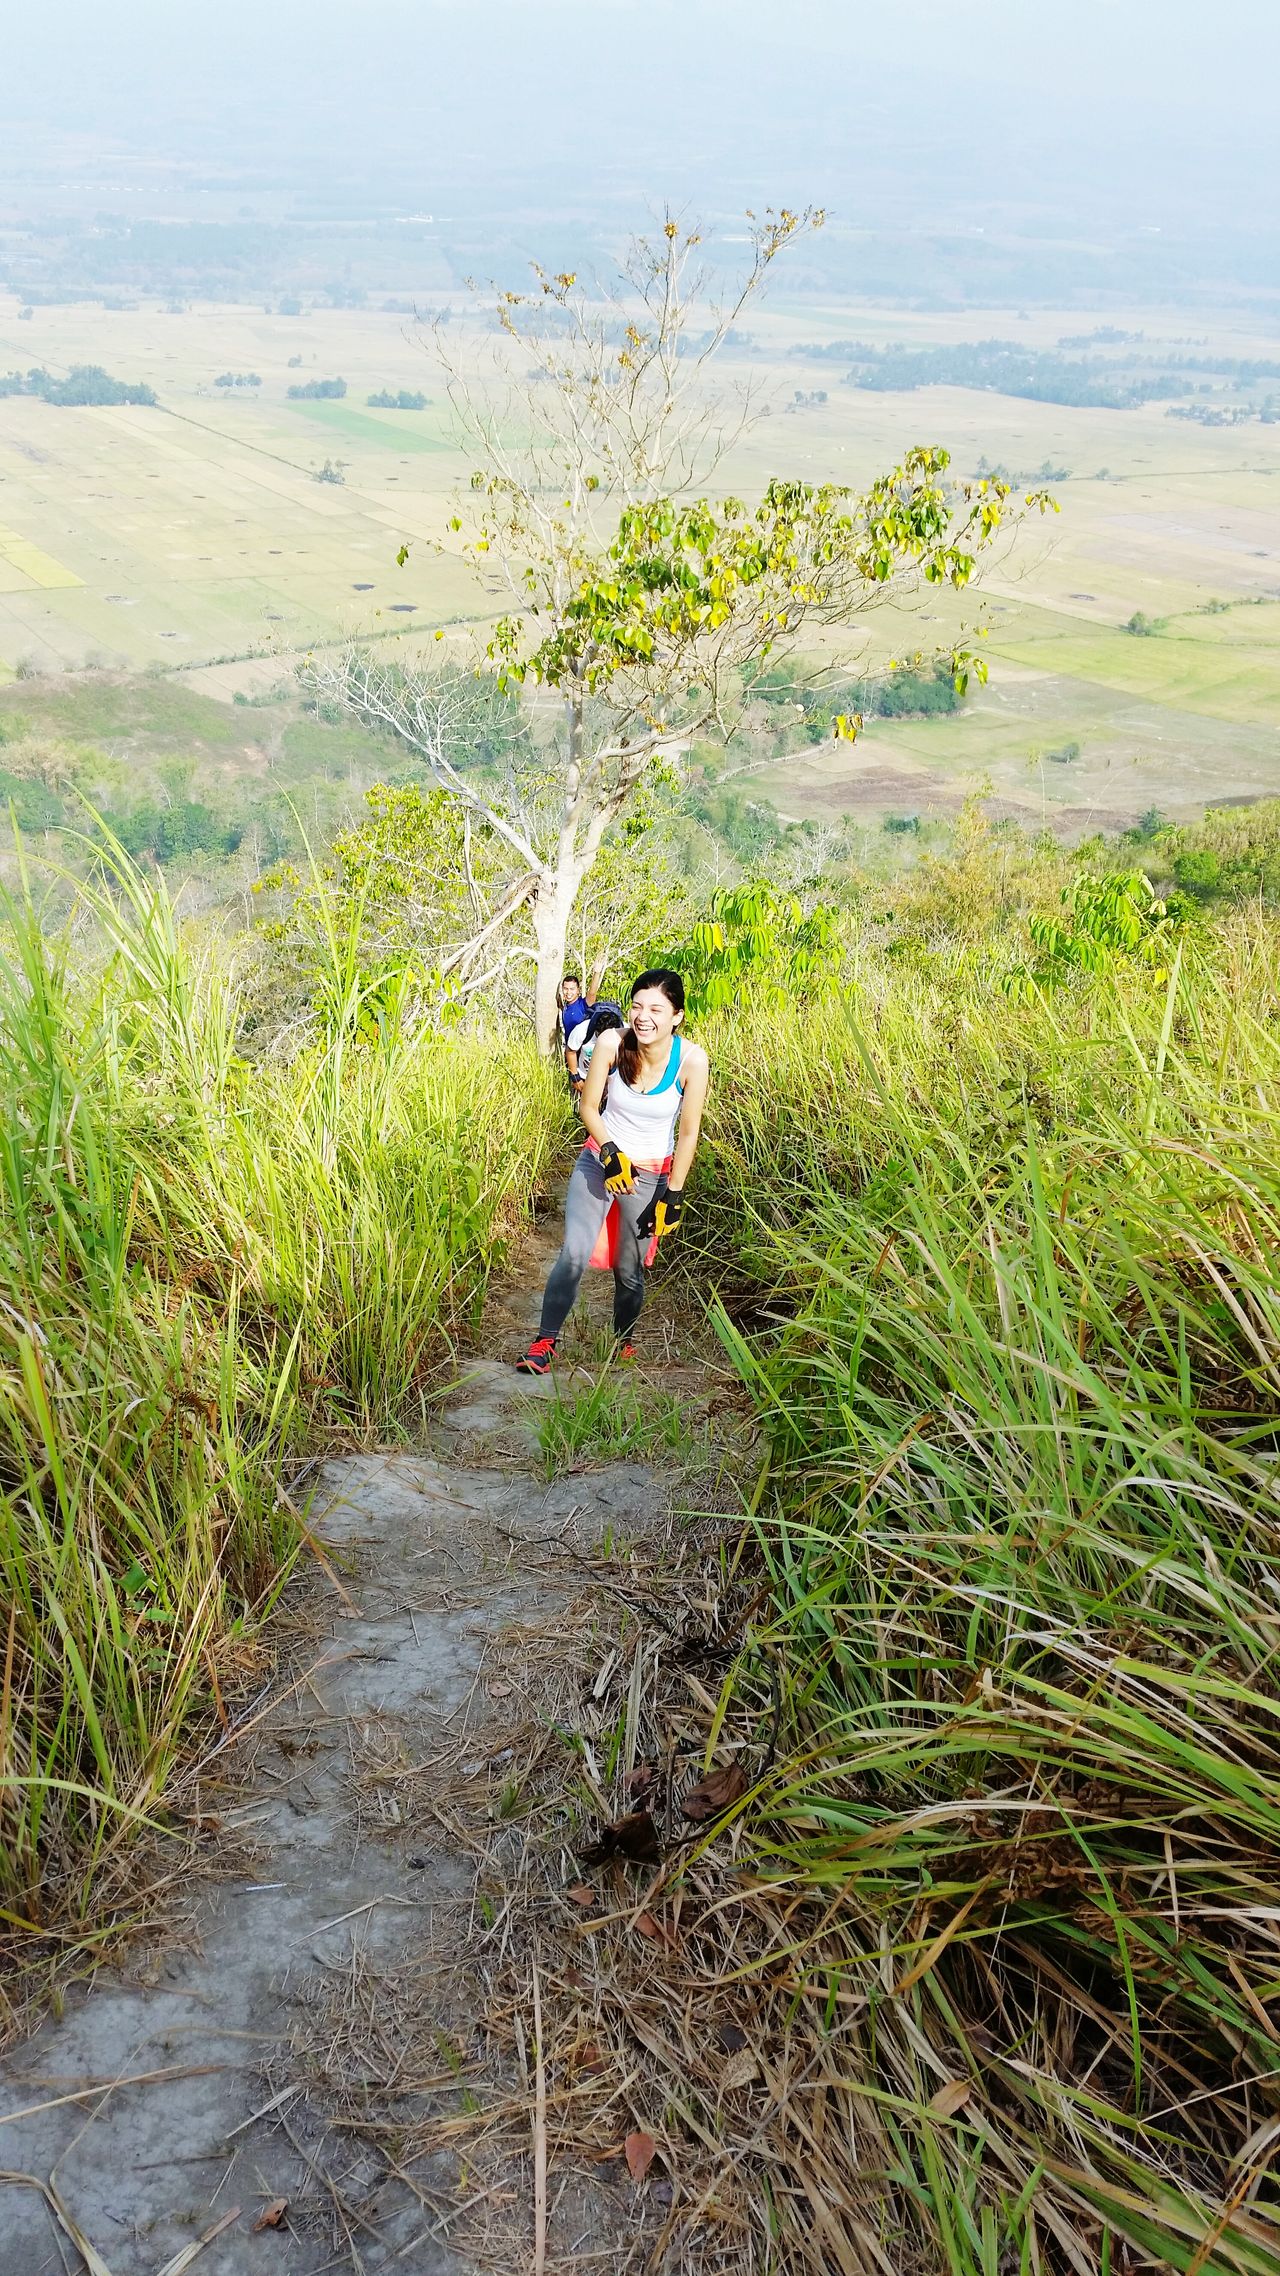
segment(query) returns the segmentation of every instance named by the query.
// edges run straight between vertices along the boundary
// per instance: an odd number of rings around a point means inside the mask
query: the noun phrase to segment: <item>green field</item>
[[[438,416],[431,411],[416,413],[357,408],[347,401],[304,401],[289,408],[344,444],[405,454],[449,451],[449,440],[436,426],[423,423]]]
[[[805,753],[753,778],[786,811],[844,810],[872,820],[907,803],[941,815],[987,784],[1006,810],[1074,829],[1090,816],[1119,821],[1153,803],[1175,812],[1214,798],[1250,798],[1280,786],[1274,739],[1280,696],[1280,425],[1211,430],[1169,420],[1158,403],[1130,411],[1073,409],[947,387],[889,396],[839,386],[840,366],[796,354],[803,343],[850,336],[929,343],[1011,329],[1007,311],[949,316],[795,305],[752,320],[761,352],[729,374],[772,389],[778,406],[737,447],[727,475],[747,493],[777,471],[860,484],[918,441],[946,441],[962,473],[985,459],[1027,473],[1047,462],[1070,471],[1053,484],[1062,512],[1032,525],[988,570],[981,594],[992,682],[962,719],[877,724],[853,753]],[[0,367],[90,360],[155,386],[162,409],[64,410],[25,397],[0,401],[0,673],[76,671],[88,663],[183,671],[221,701],[268,683],[313,642],[433,629],[483,612],[486,601],[465,565],[436,548],[467,461],[452,442],[446,393],[427,353],[430,334],[399,315],[327,310],[293,318],[219,306],[183,311],[44,308],[20,324],[15,302],[0,299]],[[979,610],[929,596],[912,615],[872,619],[867,653],[874,658],[949,641]],[[1019,339],[1041,345],[1094,321],[1080,310],[1017,321]],[[365,397],[383,387],[424,389],[433,400],[422,413],[368,410]],[[1233,355],[1266,355],[1273,346],[1225,315],[1213,333]],[[289,386],[341,374],[349,388],[344,400],[289,401]],[[1120,631],[1135,610],[1166,622],[1151,640]],[[224,369],[258,372],[259,390],[217,390]],[[1071,766],[1043,765],[1044,749],[1081,742]],[[341,463],[341,483],[316,480],[326,461]],[[794,406],[793,395],[822,388],[828,401]],[[1225,615],[1198,614],[1210,600],[1233,604]]]
[[[75,669],[92,659],[122,668],[203,666],[218,658],[289,653],[305,643],[380,629],[379,619],[418,614],[433,626],[477,607],[476,589],[465,572],[418,542],[406,569],[395,566],[399,545],[434,535],[461,464],[449,448],[439,405],[418,413],[367,410],[363,398],[385,385],[422,387],[427,374],[422,348],[406,338],[403,318],[279,319],[245,311],[199,311],[177,316],[55,309],[20,327],[8,302],[0,304],[0,366],[90,360],[152,374],[163,408],[57,411],[25,398],[0,405],[0,668]],[[290,402],[288,386],[339,373],[349,382],[345,400]],[[261,391],[217,390],[212,381],[225,368],[260,372]],[[326,459],[343,461],[341,485],[315,480]]]
[[[889,812],[946,815],[974,792],[990,792],[997,810],[1032,825],[1045,820],[1072,831],[1129,824],[1153,804],[1174,815],[1217,802],[1273,795],[1280,784],[1275,722],[1280,715],[1280,607],[1250,608],[1224,617],[1175,619],[1154,638],[1135,638],[1117,629],[1071,625],[1051,610],[1024,604],[992,613],[989,686],[974,691],[961,713],[937,718],[872,721],[851,753],[844,747],[807,748],[747,775],[743,785],[799,818],[834,810],[872,818]]]
[[[1230,640],[1215,635],[1215,623],[1182,616],[1168,620],[1168,629],[1153,637],[1133,637],[1114,627],[1090,629],[1065,625],[1050,609],[1023,606],[1014,622],[998,625],[991,642],[993,654],[1064,677],[1108,687],[1119,695],[1136,697],[1214,718],[1274,725],[1280,703],[1280,608],[1270,606],[1252,618],[1248,634]]]

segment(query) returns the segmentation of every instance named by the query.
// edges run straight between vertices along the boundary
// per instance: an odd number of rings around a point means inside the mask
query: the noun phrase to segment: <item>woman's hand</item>
[[[630,1158],[619,1148],[615,1141],[606,1137],[599,1145],[599,1158],[607,1194],[615,1197],[635,1191],[634,1171]]]
[[[668,1186],[657,1190],[647,1207],[638,1217],[636,1227],[638,1237],[643,1241],[651,1236],[660,1243],[664,1236],[678,1227],[682,1215],[683,1193]]]

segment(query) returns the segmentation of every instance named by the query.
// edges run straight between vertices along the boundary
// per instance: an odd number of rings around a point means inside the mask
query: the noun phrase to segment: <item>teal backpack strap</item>
[[[681,1058],[681,1037],[677,1031],[673,1037],[672,1048],[662,1080],[648,1096],[658,1095],[678,1082],[678,1074]],[[683,1089],[683,1085],[679,1083],[678,1088]]]

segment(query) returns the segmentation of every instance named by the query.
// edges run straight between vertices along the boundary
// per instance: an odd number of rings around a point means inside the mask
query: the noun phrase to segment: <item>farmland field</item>
[[[753,320],[756,349],[738,374],[772,390],[777,407],[736,450],[730,479],[748,491],[773,471],[861,483],[916,441],[946,441],[961,472],[997,463],[1029,482],[1047,465],[1061,513],[1033,521],[961,607],[930,594],[915,615],[871,618],[864,654],[872,661],[949,641],[965,621],[984,621],[991,682],[958,716],[875,722],[852,751],[811,749],[752,772],[753,791],[790,813],[947,813],[970,791],[989,791],[1003,810],[1071,829],[1129,820],[1153,804],[1170,813],[1280,789],[1280,424],[1209,429],[1170,419],[1159,402],[1130,410],[1079,409],[947,386],[894,395],[841,386],[841,362],[803,354],[805,344],[854,338],[925,345],[998,333],[1042,347],[1091,323],[1082,312],[943,316],[795,304]],[[355,634],[412,636],[483,613],[487,603],[463,563],[436,549],[453,489],[466,472],[426,328],[403,314],[317,309],[297,317],[246,309],[39,307],[28,320],[0,299],[0,370],[90,362],[155,387],[159,408],[65,409],[26,396],[0,400],[0,673],[77,671],[87,663],[180,673],[223,701],[275,674],[302,647]],[[1275,341],[1236,315],[1214,326],[1214,338],[1233,356],[1275,356]],[[368,408],[369,393],[420,389],[433,400],[418,412]],[[341,375],[343,400],[290,400],[288,388]],[[1122,630],[1136,610],[1158,623],[1151,638]],[[217,387],[225,372],[258,375],[258,386]]]

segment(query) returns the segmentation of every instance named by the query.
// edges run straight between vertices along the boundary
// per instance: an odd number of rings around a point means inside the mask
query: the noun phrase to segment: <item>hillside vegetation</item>
[[[290,1064],[251,1063],[240,1055],[241,989],[220,941],[184,935],[164,888],[116,852],[80,894],[70,925],[48,933],[30,893],[7,904],[0,969],[0,1054],[4,1139],[0,1168],[0,1593],[5,1631],[0,1746],[0,1914],[13,1928],[98,1933],[105,1877],[124,1836],[157,1818],[172,1768],[207,1727],[253,1628],[306,1536],[283,1482],[304,1441],[393,1431],[412,1418],[441,1363],[475,1320],[489,1272],[525,1213],[558,1128],[558,1105],[544,1069],[526,1046],[382,1033],[362,1045],[363,983],[341,937],[331,936],[324,1019]],[[97,969],[83,976],[85,939],[97,938]]]
[[[683,1265],[758,1413],[763,1463],[746,1482],[755,1605],[717,1714],[774,1735],[736,1812],[750,1884],[774,1907],[773,1943],[750,1958],[761,2030],[794,2056],[792,2144],[814,2135],[869,2266],[988,2276],[1038,2268],[1259,2276],[1280,2266],[1280,2216],[1268,2156],[1275,2125],[1280,1465],[1280,941],[1262,819],[1171,840],[1168,863],[1198,858],[1200,886],[1163,908],[1125,846],[1075,858],[972,821],[951,852],[874,884],[832,874],[825,903],[747,880],[662,951],[681,957],[717,1073]],[[419,1423],[438,1366],[474,1328],[487,1280],[569,1135],[559,1081],[513,1028],[441,1025],[362,960],[361,902],[309,885],[310,1019],[250,1057],[246,950],[177,920],[163,883],[108,843],[57,929],[26,887],[6,907],[0,1071],[4,1086],[0,1562],[5,1606],[2,1908],[10,1927],[98,1939],[128,1835],[164,1819],[172,1773],[213,1730],[305,1532],[287,1483],[292,1455],[330,1434],[369,1439]],[[777,2267],[816,2267],[799,2149],[780,2182]]]
[[[1276,922],[1255,909],[1177,946],[1164,970],[1112,951],[1089,973],[1018,1003],[1016,924],[940,928],[888,955],[862,940],[838,990],[809,991],[800,1052],[791,1013],[761,997],[726,1015],[714,1039],[722,1077],[698,1211],[734,1312],[763,1304],[774,1325],[747,1335],[721,1307],[720,1335],[759,1408],[769,1455],[755,1498],[770,1607],[732,1682],[766,1729],[780,1675],[790,1740],[744,1811],[750,1863],[778,1892],[789,2024],[811,2056],[811,2126],[836,2080],[849,2098],[829,2156],[874,2264],[990,2273],[1031,2266],[1271,2271],[1280,2261],[1274,2176],[1278,1739],[1276,1667],[1280,1533],[1280,1049]]]

